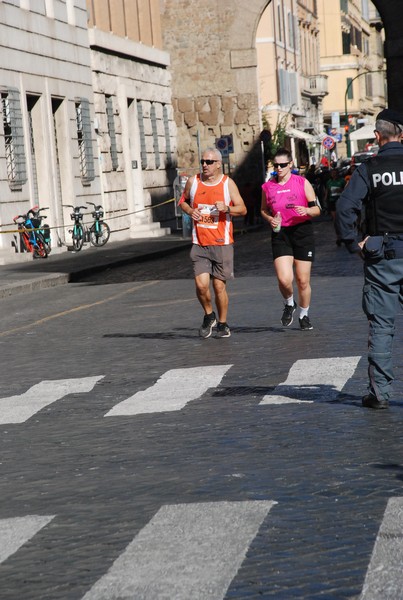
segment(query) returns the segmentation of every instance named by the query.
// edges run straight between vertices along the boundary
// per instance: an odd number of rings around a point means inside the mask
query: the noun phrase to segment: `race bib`
[[[219,212],[215,205],[203,204],[199,204],[198,208],[201,214],[201,218],[196,225],[203,228],[216,229],[218,228],[219,216]]]

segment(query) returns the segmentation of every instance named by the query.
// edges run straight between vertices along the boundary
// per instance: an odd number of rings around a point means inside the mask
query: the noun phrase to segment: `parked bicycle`
[[[47,216],[40,213],[42,212],[40,211],[49,210],[49,207],[40,208],[36,205],[27,212],[28,216],[31,222],[35,229],[38,229],[38,233],[40,233],[45,243],[46,249],[49,255],[51,251],[51,239],[50,228],[47,223],[42,224],[43,219],[47,219]]]
[[[80,209],[87,209],[87,206],[83,206],[63,205],[66,207],[72,208],[71,218],[74,222],[73,229],[68,232],[72,234],[72,241],[73,247],[75,251],[80,251],[84,243],[85,239],[85,231],[84,226],[82,222],[83,218],[83,214]]]
[[[34,206],[25,214],[16,216],[13,220],[17,225],[22,245],[26,251],[32,253],[34,258],[47,258],[47,257],[51,250],[50,233],[50,229],[48,225],[41,227],[42,221],[46,216],[41,214],[41,211],[48,210],[48,207],[40,208],[38,206]]]
[[[94,209],[92,213],[92,217],[94,218],[94,222],[89,229],[90,242],[95,246],[100,247],[106,244],[109,239],[110,235],[110,229],[109,225],[105,222],[103,220],[104,213],[101,205],[97,205],[91,202],[86,203],[93,205]]]

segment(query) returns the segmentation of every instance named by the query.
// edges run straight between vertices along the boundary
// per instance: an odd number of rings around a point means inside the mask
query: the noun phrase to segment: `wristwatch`
[[[230,214],[230,207],[231,206],[227,205],[227,211],[226,209],[227,214]]]

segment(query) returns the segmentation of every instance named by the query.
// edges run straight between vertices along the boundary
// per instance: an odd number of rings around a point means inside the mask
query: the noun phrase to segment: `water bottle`
[[[281,213],[279,212],[277,212],[275,216],[276,220],[280,220],[280,222],[274,229],[273,227],[273,232],[278,233],[280,231],[281,227]]]

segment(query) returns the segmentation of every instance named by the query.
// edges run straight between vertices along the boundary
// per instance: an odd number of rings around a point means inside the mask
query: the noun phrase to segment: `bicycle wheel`
[[[72,237],[72,241],[74,250],[79,251],[80,251],[83,245],[84,241],[84,230],[82,224],[78,224],[74,226]]]
[[[31,253],[34,250],[31,244],[30,243],[28,234],[24,233],[20,233],[20,237],[22,245],[25,250],[26,251]]]
[[[103,222],[95,223],[91,226],[90,231],[90,240],[93,245],[99,247],[105,245],[109,239],[110,235],[110,229],[108,225]]]
[[[39,233],[37,233],[36,238],[36,244],[34,248],[34,258],[47,258],[48,254],[46,247],[46,244],[44,240],[42,235]]]

